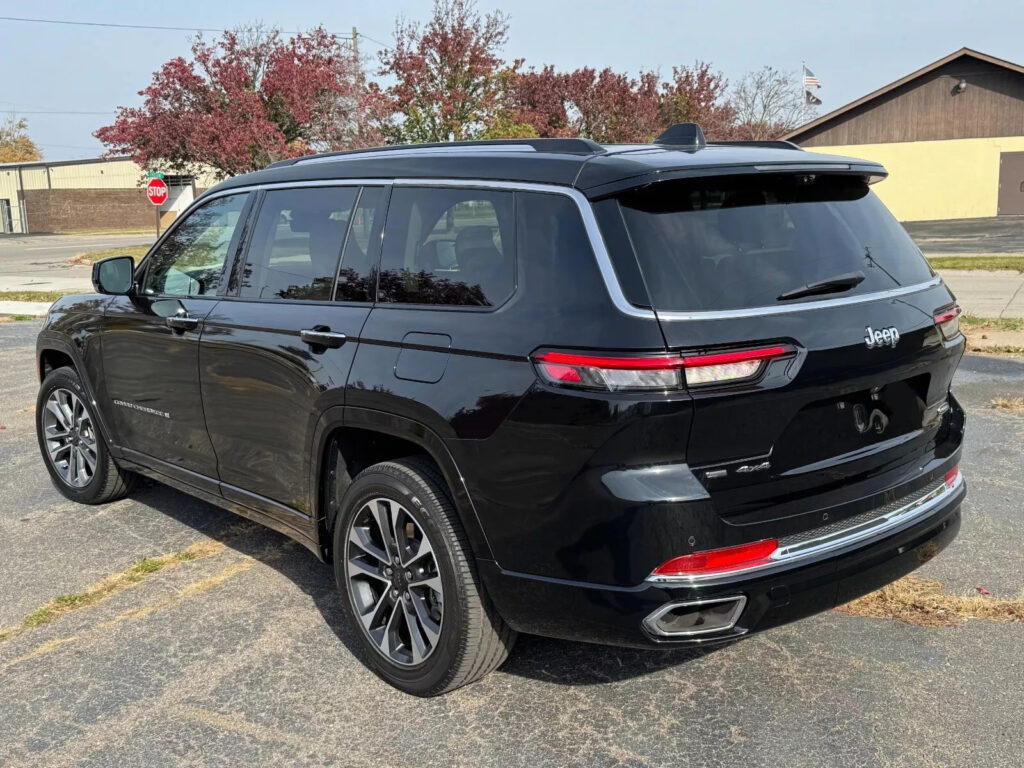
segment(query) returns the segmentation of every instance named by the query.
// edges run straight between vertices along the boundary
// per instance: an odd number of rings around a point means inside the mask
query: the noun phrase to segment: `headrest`
[[[492,229],[487,226],[471,226],[460,231],[457,236],[455,242],[456,253],[460,253],[470,249],[480,249],[487,248],[496,250]]]

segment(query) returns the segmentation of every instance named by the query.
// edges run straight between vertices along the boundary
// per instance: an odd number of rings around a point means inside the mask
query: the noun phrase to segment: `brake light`
[[[775,538],[752,543],[694,553],[673,558],[655,569],[652,574],[656,576],[682,576],[704,574],[726,573],[751,568],[771,562],[770,556],[778,547],[778,542]]]
[[[960,474],[959,466],[957,464],[945,474],[945,485],[949,488],[955,487]]]
[[[790,346],[778,345],[769,347],[731,352],[714,353],[687,357],[683,358],[686,382],[691,386],[696,386],[741,381],[754,378],[759,375],[770,360],[791,355],[795,350]]]
[[[934,321],[944,339],[949,340],[953,339],[959,332],[959,320],[962,310],[958,305],[954,304],[952,307],[948,307],[937,311],[934,315]]]

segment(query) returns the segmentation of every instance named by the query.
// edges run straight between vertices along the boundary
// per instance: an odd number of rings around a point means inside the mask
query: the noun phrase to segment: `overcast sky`
[[[823,113],[836,108],[964,46],[1024,64],[1024,2],[858,0],[854,2],[723,2],[685,0],[629,3],[622,0],[510,0],[504,4],[481,0],[481,10],[500,8],[510,15],[510,39],[504,53],[507,58],[525,58],[528,65],[552,64],[561,69],[608,66],[633,73],[649,68],[668,74],[672,66],[706,59],[733,81],[762,65],[797,71],[804,60],[822,82]],[[139,104],[138,91],[150,83],[152,73],[172,56],[187,54],[191,35],[185,32],[66,26],[0,20],[0,111],[16,110],[29,120],[30,134],[50,160],[97,156],[103,149],[90,134],[98,127],[112,121],[116,106]],[[290,32],[321,24],[335,33],[350,34],[354,25],[365,35],[389,43],[397,15],[424,20],[430,13],[430,2],[405,0],[346,2],[330,0],[218,2],[186,0],[162,3],[128,3],[105,0],[25,3],[2,0],[0,15],[82,21],[222,28],[257,19]],[[103,112],[96,115],[30,114],[47,111]],[[368,53],[380,47],[364,38]]]

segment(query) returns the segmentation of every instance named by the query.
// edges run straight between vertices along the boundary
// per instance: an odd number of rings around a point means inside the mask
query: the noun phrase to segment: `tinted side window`
[[[331,300],[342,245],[357,194],[356,187],[309,187],[268,191],[257,218],[242,275],[239,295],[243,297],[324,300]]]
[[[383,226],[383,205],[386,195],[385,189],[381,187],[367,187],[362,190],[354,211],[344,249],[335,298],[339,301],[372,301],[374,296],[374,271],[380,247],[380,236]]]
[[[173,230],[148,260],[143,292],[147,294],[179,296],[215,295],[222,279],[224,265],[236,244],[237,229],[248,198],[246,193],[217,198],[195,210]]]
[[[400,187],[393,190],[389,209],[381,261],[379,300],[388,302],[474,306],[498,306],[510,296],[515,287],[514,206],[512,192],[466,189],[414,188]]]

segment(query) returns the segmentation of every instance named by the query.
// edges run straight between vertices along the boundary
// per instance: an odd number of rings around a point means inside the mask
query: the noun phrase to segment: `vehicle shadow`
[[[142,479],[131,495],[133,500],[182,523],[238,552],[272,568],[297,586],[312,599],[327,625],[352,654],[364,664],[368,659],[357,630],[348,623],[336,588],[332,566],[322,563],[308,550],[285,536],[256,523],[244,524],[244,519],[230,512],[148,479]],[[501,668],[501,673],[570,686],[583,686],[621,681],[644,676],[700,658],[723,646],[696,649],[644,650],[549,639],[536,636],[521,635],[509,659]]]

